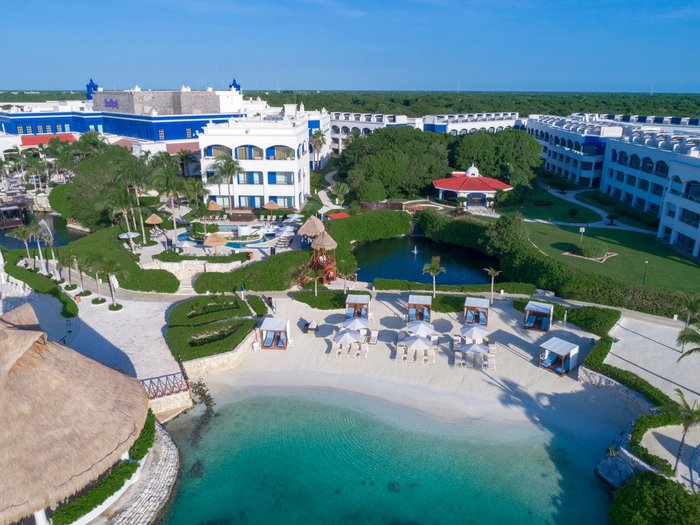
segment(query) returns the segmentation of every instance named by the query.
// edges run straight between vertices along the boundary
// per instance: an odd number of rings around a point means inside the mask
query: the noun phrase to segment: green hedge
[[[163,262],[178,262],[190,260],[198,260],[205,261],[209,263],[228,263],[238,261],[246,261],[248,257],[248,252],[235,253],[230,255],[210,256],[203,256],[185,255],[179,254],[171,250],[167,250],[154,255],[153,258]]]
[[[575,253],[583,257],[590,258],[603,258],[608,251],[608,245],[595,239],[586,238],[576,244],[574,249]]]
[[[432,301],[432,309],[436,312],[445,313],[462,312],[464,308],[465,297],[461,295],[455,295],[437,294],[435,298]]]
[[[140,434],[131,447],[129,451],[129,454],[132,459],[139,461],[144,458],[153,445],[155,438],[156,427],[155,426],[155,416],[149,408],[145,422]]]
[[[121,489],[126,482],[132,477],[138,468],[139,464],[137,462],[123,461],[116,464],[109,473],[94,484],[85,494],[62,505],[57,508],[52,517],[52,525],[67,525],[72,523],[93,510],[103,503],[116,492]]]
[[[230,351],[234,349],[256,326],[256,320],[231,320],[196,326],[179,326],[169,327],[166,332],[165,338],[171,352],[175,358],[184,361],[200,358]],[[202,339],[215,333],[224,335],[211,339],[205,344],[201,344]],[[234,330],[229,332],[229,328]]]
[[[341,290],[323,290],[319,290],[318,296],[314,296],[314,292],[311,290],[300,291],[293,294],[293,298],[297,301],[305,303],[314,308],[324,310],[345,309],[346,294]],[[370,294],[360,292],[360,295],[370,295]]]
[[[572,323],[591,333],[595,334],[601,337],[607,335],[619,320],[621,315],[620,310],[598,307],[593,307],[587,306],[583,307],[569,309],[567,320]]]
[[[168,315],[167,321],[169,326],[198,326],[233,317],[249,317],[251,313],[247,305],[236,296],[230,295],[222,295],[218,296],[210,295],[209,296],[195,297],[181,302],[175,305],[171,310]]]
[[[432,291],[432,284],[412,282],[404,280],[377,278],[374,281],[374,288],[378,290],[395,290],[406,291],[421,290]],[[502,288],[506,293],[513,294],[533,295],[536,291],[535,286],[529,283],[509,282],[496,282],[494,290],[497,294]],[[464,293],[490,292],[490,284],[444,285],[436,285],[437,291],[452,292],[466,292]]]
[[[260,296],[254,295],[247,295],[246,297],[249,307],[254,311],[255,315],[261,317],[267,315],[268,311],[268,307],[264,300]]]
[[[5,261],[4,269],[7,274],[26,283],[33,290],[38,293],[47,294],[51,295],[60,301],[62,305],[61,314],[67,318],[77,317],[79,312],[78,304],[54,282],[48,277],[33,271],[16,266],[22,256],[17,252],[3,250],[3,254]]]
[[[649,429],[681,424],[682,420],[673,413],[659,413],[642,415],[636,419],[633,425],[630,441],[630,448],[642,461],[655,468],[660,472],[668,476],[673,476],[674,473],[671,465],[667,460],[652,454],[643,446],[641,442],[644,436]]]

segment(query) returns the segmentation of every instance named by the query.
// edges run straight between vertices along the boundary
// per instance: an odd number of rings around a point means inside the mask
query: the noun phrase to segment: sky
[[[700,0],[209,0],[0,0],[4,40],[0,74],[0,89],[82,89],[90,77],[107,89],[145,88],[225,88],[234,76],[246,90],[290,90],[600,91],[663,92],[700,92]]]

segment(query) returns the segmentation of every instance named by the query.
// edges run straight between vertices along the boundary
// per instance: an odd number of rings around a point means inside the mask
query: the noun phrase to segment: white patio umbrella
[[[353,318],[346,320],[343,324],[344,328],[350,330],[360,330],[369,328],[369,324],[368,320],[361,318]]]
[[[465,325],[460,328],[460,332],[462,336],[468,339],[475,340],[481,340],[488,336],[488,331],[484,328],[477,326],[473,326]]]
[[[140,236],[140,234],[136,232],[132,232],[130,231],[118,235],[118,238],[123,240],[131,238],[132,239]]]
[[[416,336],[423,337],[427,337],[435,332],[433,325],[425,321],[412,321],[407,324],[407,330],[412,334]]]
[[[176,243],[176,247],[181,249],[193,247],[197,245],[191,241],[187,240],[181,240],[183,241],[179,241]]]
[[[347,344],[356,343],[360,341],[361,335],[358,330],[351,330],[345,329],[338,332],[334,337],[334,341],[339,344]]]
[[[279,228],[275,231],[275,235],[279,237],[287,237],[294,236],[296,231],[293,227],[289,226],[286,226]]]
[[[429,340],[424,337],[416,336],[406,338],[403,342],[403,344],[409,351],[416,351],[420,352],[430,348],[433,346],[430,340]]]
[[[295,214],[291,214],[286,217],[285,222],[288,221],[294,221],[302,219],[304,217],[302,214],[294,213]]]
[[[467,344],[460,347],[461,351],[466,353],[479,354],[483,354],[488,353],[488,347],[484,345],[478,344]]]

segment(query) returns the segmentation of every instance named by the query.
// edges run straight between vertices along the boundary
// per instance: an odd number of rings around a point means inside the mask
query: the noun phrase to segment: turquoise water
[[[326,390],[250,390],[236,395],[230,404],[215,406],[217,415],[196,448],[189,446],[193,412],[167,425],[181,451],[183,468],[177,494],[165,523],[170,525],[185,524],[348,524],[412,525],[454,523],[485,524],[606,523],[608,497],[589,465],[566,453],[566,435],[555,436],[531,424],[493,424],[476,421],[445,422],[367,397]]]
[[[436,283],[441,284],[481,284],[489,281],[483,267],[497,266],[498,262],[475,251],[451,245],[433,242],[426,238],[406,236],[357,244],[353,252],[358,261],[358,280],[370,282],[377,278],[401,279],[416,282],[431,283],[431,275],[423,273],[424,264],[429,263],[432,256],[440,256],[442,265],[447,271],[437,276]]]
[[[243,248],[247,246],[258,244],[270,240],[263,237],[263,238],[256,240],[235,242],[233,241],[226,244],[227,247],[234,248]],[[188,232],[185,232],[178,234],[178,241],[187,240],[192,241],[190,237]],[[203,241],[196,240],[198,241],[194,241],[198,245],[202,245]],[[221,231],[226,231],[223,227]]]

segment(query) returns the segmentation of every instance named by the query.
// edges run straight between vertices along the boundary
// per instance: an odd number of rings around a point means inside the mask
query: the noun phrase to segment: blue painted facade
[[[447,125],[445,124],[431,124],[425,123],[423,127],[423,131],[430,132],[447,133]]]

